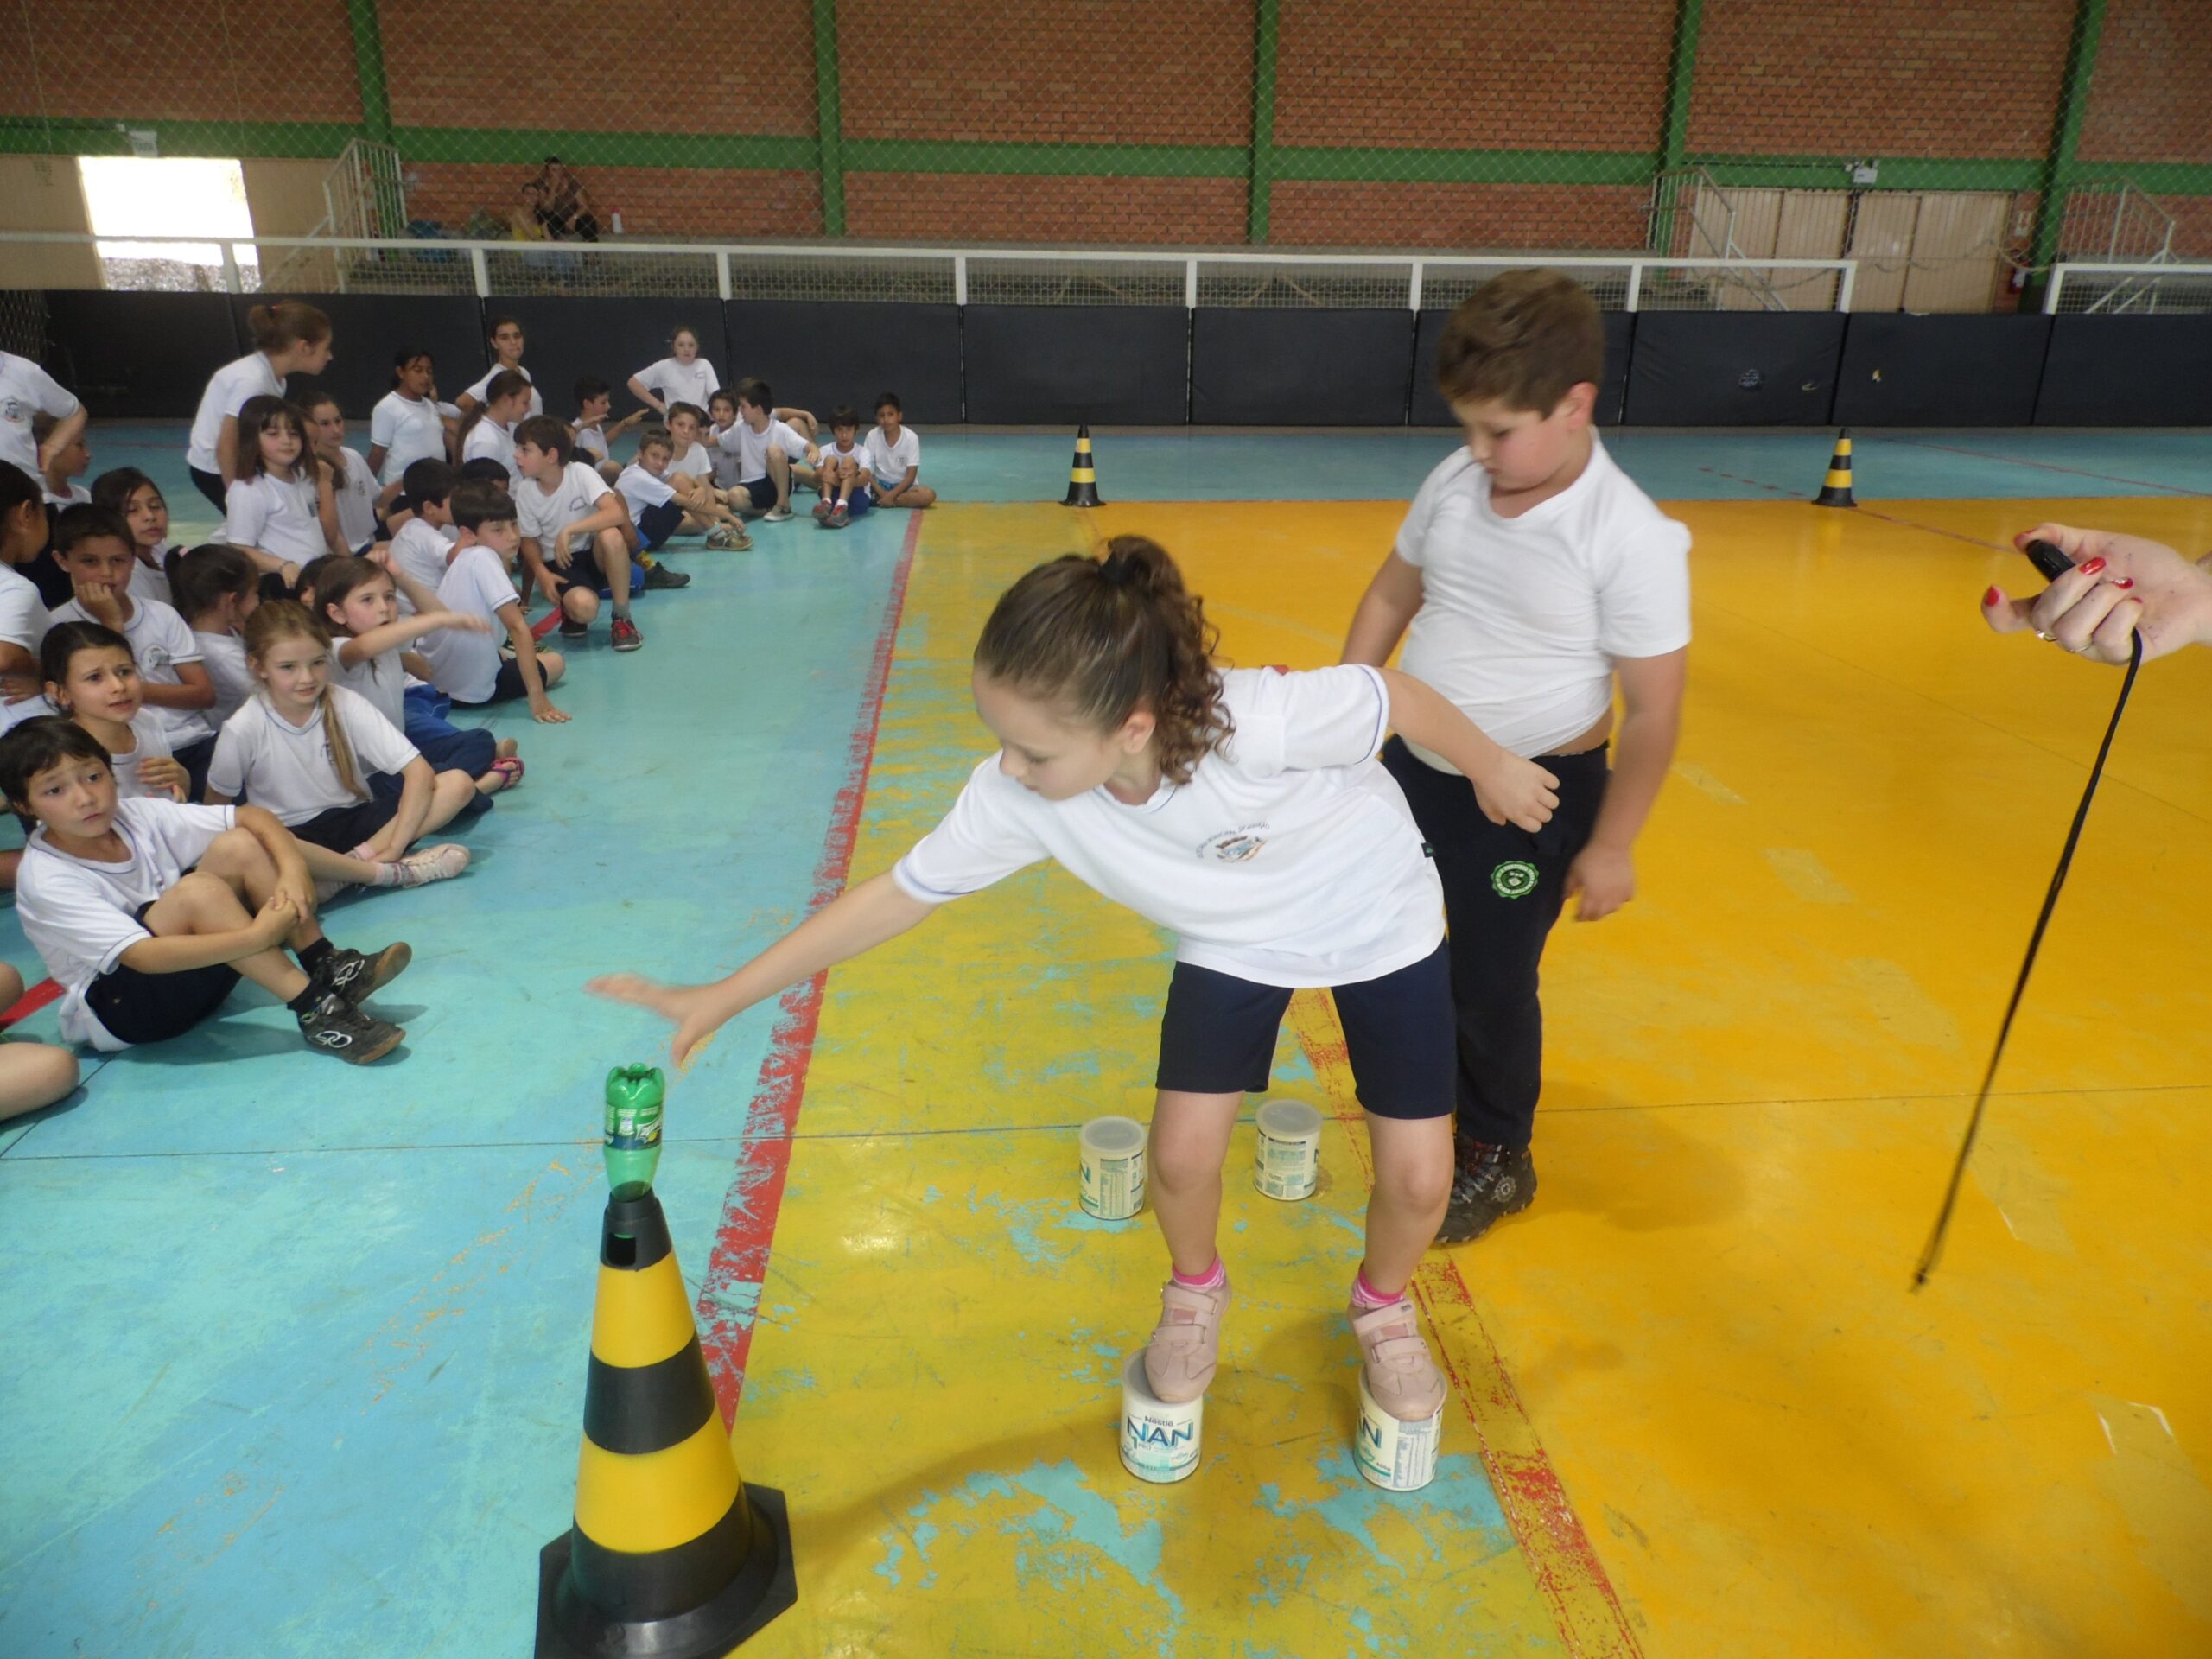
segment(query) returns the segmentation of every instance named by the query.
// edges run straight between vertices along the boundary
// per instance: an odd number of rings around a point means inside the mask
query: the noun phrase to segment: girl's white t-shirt
[[[461,456],[463,461],[487,458],[499,461],[508,472],[510,493],[520,488],[521,478],[515,459],[515,444],[512,429],[487,416],[478,421],[471,429],[463,444]]]
[[[166,789],[154,790],[143,783],[138,773],[138,764],[147,760],[173,758],[173,751],[158,716],[159,711],[149,706],[142,706],[129,723],[137,741],[133,751],[127,754],[111,753],[112,768],[119,798],[156,798],[166,800],[174,798]]]
[[[861,446],[866,456],[866,463],[880,490],[894,489],[904,482],[908,467],[918,466],[920,445],[918,435],[910,427],[903,427],[897,444],[887,442],[880,427],[871,427],[864,435]]]
[[[1387,686],[1379,671],[1359,664],[1300,672],[1245,669],[1223,672],[1224,705],[1236,728],[1223,747],[1199,760],[1187,785],[1163,783],[1147,803],[1124,805],[1102,788],[1067,801],[1050,802],[1005,773],[996,756],[977,766],[945,819],[896,864],[893,879],[911,898],[935,904],[975,892],[1048,856],[1097,892],[1178,935],[1176,959],[1262,984],[1287,987],[1333,986],[1378,978],[1431,955],[1444,937],[1442,889],[1402,791],[1376,760],[1390,723]]]
[[[132,651],[142,683],[175,686],[182,683],[176,665],[202,661],[199,639],[174,607],[160,601],[130,600],[132,613],[123,632]],[[157,718],[173,749],[187,747],[212,734],[215,728],[204,711],[149,705],[145,710]],[[73,600],[53,611],[52,621],[96,621]]]
[[[665,404],[688,403],[704,411],[721,384],[713,365],[703,355],[694,359],[689,365],[671,357],[660,359],[637,372],[633,378],[659,395]]]
[[[1433,470],[1414,500],[1394,544],[1396,556],[1421,570],[1426,596],[1408,630],[1401,666],[1447,697],[1495,742],[1526,759],[1545,755],[1591,729],[1611,706],[1614,658],[1661,656],[1686,646],[1690,638],[1688,527],[1668,518],[1618,467],[1593,434],[1591,458],[1581,476],[1560,494],[1510,519],[1491,511],[1489,474],[1462,448]],[[1457,772],[1441,756],[1408,743],[1409,749],[1433,768]]]
[[[469,397],[480,405],[488,401],[486,395],[491,380],[504,370],[496,364],[483,377],[465,390],[461,395]],[[528,413],[531,417],[543,414],[543,397],[535,386],[533,378],[528,368],[517,365],[516,371],[532,384]]]
[[[0,353],[0,461],[14,465],[34,480],[40,477],[36,445],[30,430],[35,416],[42,412],[60,419],[76,412],[79,401],[32,360],[12,353]]]
[[[219,474],[220,465],[217,448],[224,419],[237,416],[245,402],[256,395],[283,396],[286,387],[265,355],[254,352],[219,369],[207,384],[190,431],[187,454],[188,465],[201,471]]]
[[[0,642],[15,644],[35,658],[51,620],[38,587],[12,566],[0,563]]]
[[[235,546],[258,548],[284,562],[302,565],[329,550],[319,514],[320,499],[317,480],[312,474],[284,479],[269,472],[233,480],[226,494],[226,518],[222,538]]]
[[[349,639],[342,635],[334,639],[329,662],[331,681],[367,701],[396,729],[405,730],[404,695],[407,677],[399,647],[394,646],[372,657],[366,657],[349,669],[343,662],[343,651]]]
[[[226,720],[218,738],[207,779],[210,791],[234,798],[245,795],[289,828],[330,809],[356,804],[368,797],[347,793],[339,779],[330,749],[323,709],[318,706],[303,726],[293,726],[263,697],[256,696]],[[399,773],[418,753],[400,732],[360,695],[334,684],[328,692],[352,749],[365,787],[369,772]]]
[[[165,567],[168,554],[178,550],[179,544],[170,543],[156,550],[155,564],[149,566],[135,550],[127,590],[133,600],[154,600],[165,604],[173,604],[173,595]]]
[[[257,685],[251,670],[243,639],[235,634],[195,631],[192,633],[214,688],[217,700],[207,712],[216,728],[220,726],[244,703],[254,696]]]
[[[386,394],[373,408],[371,422],[371,447],[385,449],[379,480],[385,486],[400,482],[406,467],[422,459],[444,460],[446,454],[444,430],[437,405],[429,399],[410,400],[396,390]]]
[[[341,540],[348,552],[357,551],[374,540],[377,527],[376,502],[379,492],[374,474],[363,454],[349,448],[344,449],[346,479],[341,484],[334,479],[334,496]]]
[[[128,948],[153,935],[136,918],[137,911],[169,890],[204,856],[213,839],[235,825],[234,809],[177,804],[164,798],[118,798],[114,829],[129,854],[120,864],[81,859],[53,849],[42,827],[30,835],[18,874],[16,906],[25,932],[49,973],[66,989],[59,1019],[64,1039],[111,1052],[128,1046],[105,1030],[86,1006],[85,993],[95,979],[112,969]]]

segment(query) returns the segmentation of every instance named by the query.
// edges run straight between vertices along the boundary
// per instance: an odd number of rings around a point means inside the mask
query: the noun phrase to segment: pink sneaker
[[[1418,1315],[1409,1300],[1402,1296],[1384,1306],[1364,1311],[1356,1305],[1348,1309],[1351,1325],[1363,1351],[1365,1385],[1377,1406],[1400,1421],[1422,1421],[1436,1414],[1447,1393],[1444,1376],[1433,1360],[1421,1331]]]
[[[1231,1297],[1226,1279],[1217,1290],[1196,1290],[1170,1279],[1163,1287],[1161,1317],[1149,1340],[1145,1357],[1146,1376],[1158,1399],[1169,1403],[1186,1402],[1203,1395],[1213,1378],[1217,1364],[1220,1321]]]

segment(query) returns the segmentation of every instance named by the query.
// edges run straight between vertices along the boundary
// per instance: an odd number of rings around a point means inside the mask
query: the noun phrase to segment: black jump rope
[[[2123,713],[2143,659],[2139,632],[2131,638],[2130,658],[2110,721],[2061,851],[2056,868],[2031,934],[1959,1149],[1937,1218],[1915,1270],[1912,1289],[1916,1292],[1926,1283],[1938,1262],[1989,1096],[2017,1013],[2064,882]],[[2054,581],[2076,568],[2065,553],[2051,543],[2030,541],[2024,551],[2047,581]]]

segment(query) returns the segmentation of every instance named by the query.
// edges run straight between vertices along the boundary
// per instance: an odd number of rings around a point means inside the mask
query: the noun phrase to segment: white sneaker
[[[787,521],[792,518],[794,515],[787,505],[779,505],[768,510],[763,516],[766,522],[777,523]]]
[[[458,843],[447,843],[413,853],[398,861],[400,887],[411,887],[457,876],[468,868],[471,857],[468,849]]]

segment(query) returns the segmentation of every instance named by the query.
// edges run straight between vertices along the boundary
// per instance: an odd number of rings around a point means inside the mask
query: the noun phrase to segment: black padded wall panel
[[[2055,318],[2034,419],[2038,425],[2212,426],[2212,315],[2116,317],[2076,315]]]
[[[194,416],[209,376],[247,349],[238,335],[228,297],[223,295],[54,290],[47,293],[48,354],[45,367],[80,398],[94,418],[176,418]]]
[[[1656,312],[1637,314],[1624,420],[1637,426],[1820,425],[1828,423],[1846,321],[1840,313]]]
[[[1622,420],[1637,315],[1624,312],[1606,312],[1602,316],[1605,334],[1603,372],[1593,411],[1597,424],[1615,425]],[[1430,310],[1421,313],[1411,392],[1411,424],[1417,426],[1450,426],[1457,423],[1435,381],[1437,340],[1448,312]]]
[[[1405,309],[1201,308],[1193,315],[1191,353],[1191,418],[1198,424],[1394,426],[1403,423],[1415,315]]]
[[[978,423],[1180,425],[1185,423],[1188,314],[1182,307],[1037,307],[971,304],[964,309],[968,419]]]
[[[870,302],[734,301],[723,306],[728,361],[716,363],[728,385],[747,374],[766,379],[778,405],[807,408],[826,423],[830,409],[842,402],[853,405],[865,426],[873,423],[873,401],[880,391],[896,391],[908,419],[918,424],[951,424],[962,420],[962,334],[959,308],[948,304]]]
[[[2022,426],[2031,421],[2050,330],[2049,318],[2039,316],[1858,315],[1848,318],[1832,417],[1837,424],[1875,426]]]

